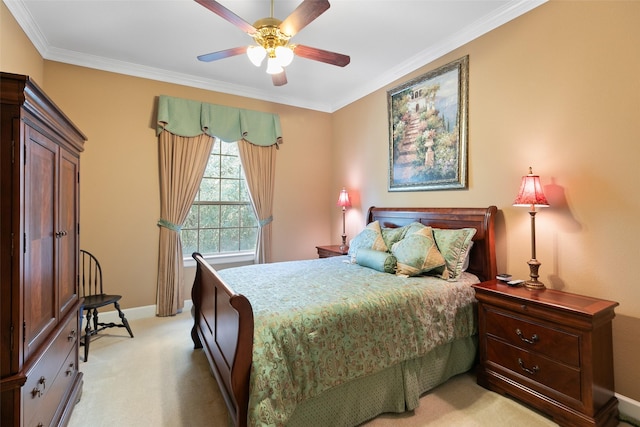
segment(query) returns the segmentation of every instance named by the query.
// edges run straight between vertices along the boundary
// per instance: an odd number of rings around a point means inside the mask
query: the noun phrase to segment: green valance
[[[158,102],[157,133],[160,134],[164,129],[179,136],[192,137],[205,133],[225,141],[232,142],[244,139],[255,145],[267,146],[282,142],[282,137],[279,116],[274,114],[223,106],[161,95]]]

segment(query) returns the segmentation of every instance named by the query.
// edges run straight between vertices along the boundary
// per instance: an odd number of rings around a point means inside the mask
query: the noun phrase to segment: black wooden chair
[[[84,361],[88,361],[88,356],[91,337],[97,334],[101,331],[107,328],[118,327],[125,327],[132,339],[134,336],[127,320],[120,308],[119,301],[122,295],[113,295],[105,294],[103,290],[101,266],[95,256],[84,250],[80,250],[79,270],[80,278],[80,297],[85,299],[84,300],[81,310],[86,312],[86,323],[85,332],[80,344],[84,347]],[[106,306],[113,304],[119,315],[122,323],[101,323],[98,319],[98,308]]]

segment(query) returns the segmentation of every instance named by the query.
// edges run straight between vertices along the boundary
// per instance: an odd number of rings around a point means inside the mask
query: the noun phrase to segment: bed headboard
[[[497,272],[494,233],[494,224],[497,211],[496,205],[485,208],[385,208],[373,207],[369,208],[367,222],[379,221],[381,227],[400,227],[414,222],[418,222],[431,227],[444,229],[475,228],[477,231],[473,238],[474,244],[471,251],[468,272],[475,274],[482,282],[496,277]]]

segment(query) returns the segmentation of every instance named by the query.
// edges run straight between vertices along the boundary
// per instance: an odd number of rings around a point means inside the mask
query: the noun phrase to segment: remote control
[[[503,273],[497,275],[496,278],[501,281],[510,281],[512,278],[511,274]]]
[[[514,280],[512,280],[507,282],[508,285],[511,286],[518,286],[523,283],[524,283],[524,280],[518,279]]]

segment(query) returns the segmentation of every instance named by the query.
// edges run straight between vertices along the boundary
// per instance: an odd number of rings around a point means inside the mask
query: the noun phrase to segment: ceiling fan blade
[[[233,12],[214,0],[195,0],[195,1],[221,17],[239,28],[250,35],[256,34],[256,28],[252,25],[237,15]]]
[[[197,59],[204,62],[210,62],[242,54],[246,53],[247,47],[245,46],[243,47],[238,47],[215,52],[201,55],[198,56]]]
[[[272,75],[272,81],[274,86],[282,86],[286,84],[287,84],[287,78],[284,69],[281,73],[275,74]]]
[[[280,30],[285,34],[291,37],[297,33],[315,19],[327,10],[330,6],[328,0],[304,0],[279,26]]]
[[[347,66],[350,62],[350,57],[346,55],[306,46],[302,45],[295,45],[294,54],[301,57],[342,67]]]

